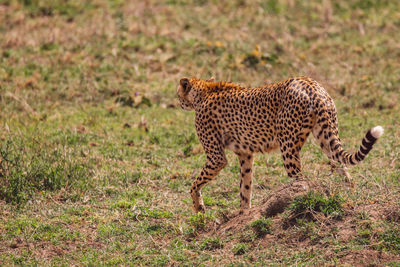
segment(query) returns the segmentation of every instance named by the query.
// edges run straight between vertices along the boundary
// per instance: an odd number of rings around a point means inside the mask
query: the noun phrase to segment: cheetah
[[[338,122],[335,104],[324,88],[316,81],[308,77],[296,77],[277,83],[271,84],[256,88],[246,88],[230,82],[217,82],[209,80],[182,78],[177,89],[177,93],[182,109],[195,111],[195,126],[197,134],[206,154],[206,163],[190,189],[195,212],[204,212],[205,208],[201,193],[201,188],[216,177],[216,176],[227,164],[225,149],[231,150],[239,157],[241,179],[240,184],[240,212],[242,213],[251,207],[252,183],[253,174],[252,167],[255,153],[263,153],[279,149],[283,159],[284,167],[289,177],[297,179],[302,179],[300,156],[300,151],[311,131],[332,165],[337,167],[343,174],[348,175],[345,165],[354,165],[362,161],[370,151],[377,140],[383,133],[383,128],[378,125],[367,132],[358,151],[352,154],[345,151],[342,147],[338,132]]]

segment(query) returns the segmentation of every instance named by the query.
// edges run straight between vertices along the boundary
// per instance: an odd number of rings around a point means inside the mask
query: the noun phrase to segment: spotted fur
[[[362,142],[360,149],[355,154],[350,154],[343,149],[338,134],[338,125],[336,109],[333,101],[323,87],[313,79],[306,77],[297,77],[285,81],[256,88],[245,88],[233,83],[209,81],[185,78],[181,79],[177,92],[182,108],[186,110],[194,110],[196,114],[195,122],[197,134],[207,156],[207,161],[201,172],[192,185],[191,192],[195,211],[204,211],[204,205],[200,191],[203,186],[215,178],[219,171],[225,167],[227,162],[224,150],[229,149],[238,155],[241,172],[240,192],[241,202],[241,211],[250,208],[251,204],[253,153],[267,152],[280,148],[285,168],[289,176],[297,179],[302,178],[300,158],[300,151],[311,131],[324,152],[332,162],[332,166],[336,166],[343,174],[348,175],[345,167],[339,168],[335,162],[347,165],[353,165],[362,161],[371,149],[373,145],[383,133],[383,128],[378,126],[368,131]]]

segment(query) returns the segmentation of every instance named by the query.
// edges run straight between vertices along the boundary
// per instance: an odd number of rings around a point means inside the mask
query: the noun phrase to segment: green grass
[[[213,250],[220,249],[224,247],[223,242],[217,237],[215,238],[208,238],[204,239],[200,245],[200,249],[203,250]]]
[[[258,219],[251,222],[250,226],[257,237],[260,238],[271,232],[271,228],[272,222],[270,219],[266,219],[262,218],[260,219]]]
[[[233,251],[234,255],[242,255],[246,253],[249,249],[247,244],[243,243],[238,243],[234,246]]]
[[[32,198],[35,193],[42,192],[59,190],[62,188],[70,190],[87,190],[88,180],[92,175],[90,168],[90,163],[79,155],[74,149],[72,143],[67,141],[69,149],[61,144],[57,144],[53,147],[47,144],[46,140],[39,137],[28,139],[21,137],[10,135],[3,140],[0,150],[0,173],[3,178],[0,183],[0,197],[7,202],[20,206],[24,204],[27,200]],[[63,142],[71,136],[62,136]]]
[[[335,195],[327,197],[325,197],[319,193],[313,192],[315,191],[310,191],[307,195],[301,196],[294,199],[289,208],[292,212],[295,217],[307,217],[307,215],[312,215],[312,213],[321,212],[326,216],[330,216],[335,218],[339,218],[343,215],[343,211],[342,204],[344,201],[339,195]]]
[[[367,208],[364,215],[348,214],[366,205],[379,205],[395,210],[399,208],[400,122],[400,69],[398,50],[400,5],[395,1],[352,0],[348,1],[240,1],[178,0],[152,1],[0,0],[0,264],[5,265],[218,265],[226,264],[239,265],[330,265],[346,263],[346,256],[367,250],[386,253],[394,267],[399,255],[398,220],[373,216],[374,206]],[[326,158],[311,137],[301,152],[303,169],[308,178],[330,189],[328,197],[314,195],[295,202],[293,207],[316,214],[315,219],[297,218],[293,226],[283,231],[275,222],[267,227],[271,234],[258,238],[254,229],[247,225],[239,233],[205,236],[240,207],[238,161],[233,153],[227,152],[229,164],[203,191],[207,213],[193,214],[189,192],[193,179],[206,161],[194,129],[194,113],[181,111],[176,95],[179,78],[194,76],[205,79],[228,80],[248,86],[257,86],[299,75],[308,75],[319,81],[334,99],[338,110],[340,136],[346,149],[355,151],[368,128],[378,125],[385,127],[385,133],[362,164],[349,169],[352,179],[350,184],[337,174],[331,174]],[[291,181],[285,173],[279,153],[255,156],[253,207],[259,205],[271,191]],[[333,223],[342,223],[343,216],[351,216],[355,236],[347,242],[338,239],[340,229],[326,229],[322,217]],[[383,264],[388,261],[371,259],[368,263]],[[263,240],[280,236],[273,242]],[[292,242],[310,242],[303,246]]]
[[[381,248],[385,250],[394,251],[392,252],[399,253],[400,251],[400,230],[398,224],[387,229],[380,235],[380,240],[381,238],[382,242],[379,246]]]

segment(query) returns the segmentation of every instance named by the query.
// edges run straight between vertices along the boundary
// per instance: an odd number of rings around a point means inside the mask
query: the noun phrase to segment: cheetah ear
[[[183,91],[185,94],[189,92],[191,88],[190,86],[190,82],[188,78],[183,78],[180,80],[180,84],[183,90]]]
[[[207,80],[205,81],[210,82],[215,82],[215,78],[213,76],[211,77]]]

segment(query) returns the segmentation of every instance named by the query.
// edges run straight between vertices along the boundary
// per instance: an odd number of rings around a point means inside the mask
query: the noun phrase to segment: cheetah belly
[[[248,154],[259,153],[266,153],[279,148],[279,143],[275,131],[275,126],[276,114],[268,111],[259,107],[262,106],[260,103],[252,105],[250,99],[246,105],[231,108],[235,111],[228,109],[222,110],[221,119],[219,120],[221,127],[223,130],[223,136],[225,148],[231,150],[236,153],[244,153]]]
[[[238,136],[238,138],[232,138],[230,134],[224,135],[225,139],[225,148],[232,151],[236,153],[245,153],[249,154],[258,153],[265,153],[270,152],[279,148],[279,144],[276,139],[272,136],[267,135],[263,136],[257,136],[259,137],[251,136],[254,138],[239,138],[242,136]]]

